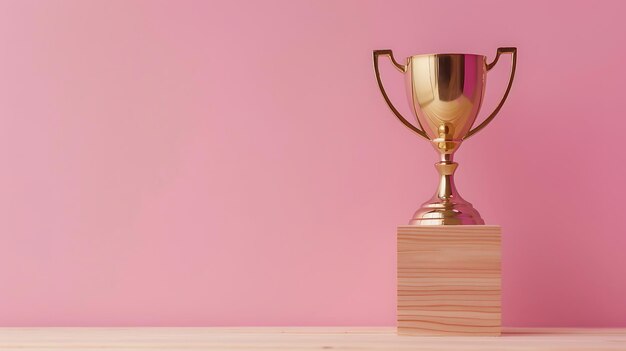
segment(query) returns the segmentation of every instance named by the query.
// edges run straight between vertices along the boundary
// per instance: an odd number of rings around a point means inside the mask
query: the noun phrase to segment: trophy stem
[[[409,223],[409,225],[470,225],[485,224],[479,213],[474,209],[472,205],[461,197],[456,188],[454,181],[454,174],[459,164],[453,161],[453,154],[452,153],[441,153],[441,159],[435,165],[440,177],[438,188],[436,193],[433,198],[425,203],[418,209]]]
[[[459,195],[458,194],[454,182],[454,173],[459,164],[453,161],[453,154],[441,154],[441,161],[435,164],[435,166],[440,176],[440,179],[438,189],[436,195],[442,202],[449,202],[453,198]]]

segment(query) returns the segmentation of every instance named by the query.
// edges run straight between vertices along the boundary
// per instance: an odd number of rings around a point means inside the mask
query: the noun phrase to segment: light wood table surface
[[[586,350],[626,350],[626,329],[505,329],[506,333],[500,337],[478,336],[399,336],[395,334],[395,328],[383,327],[242,327],[235,328],[218,328],[0,328],[0,350],[184,350],[278,350],[414,350],[452,350],[456,351],[471,350],[565,350],[569,351]]]

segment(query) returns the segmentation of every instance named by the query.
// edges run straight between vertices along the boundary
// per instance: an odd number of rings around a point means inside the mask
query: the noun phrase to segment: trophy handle
[[[397,62],[394,58],[391,50],[375,50],[373,53],[373,60],[375,73],[378,85],[381,92],[385,101],[391,110],[400,121],[408,128],[417,134],[424,138],[429,139],[426,133],[422,129],[418,128],[405,119],[393,105],[388,96],[384,88],[380,77],[378,61],[379,56],[388,56],[396,69],[403,73],[405,73],[407,69],[406,65],[402,65]]]
[[[488,125],[498,113],[505,102],[508,96],[514,79],[516,67],[517,48],[513,47],[503,47],[497,49],[497,53],[495,58],[492,62],[487,65],[487,71],[491,70],[495,66],[499,59],[501,54],[506,53],[512,53],[512,63],[510,76],[508,85],[506,90],[500,102],[492,113],[481,123],[476,127],[468,132],[468,133],[464,139],[466,139],[473,135]]]

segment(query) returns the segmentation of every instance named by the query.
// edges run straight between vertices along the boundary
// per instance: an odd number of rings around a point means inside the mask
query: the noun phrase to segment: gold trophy
[[[417,210],[408,225],[397,226],[397,333],[408,335],[501,335],[501,227],[497,225],[485,225],[477,210],[459,195],[455,187],[453,176],[458,165],[452,158],[462,141],[478,132],[491,122],[503,105],[510,91],[516,68],[516,48],[499,48],[493,62],[487,64],[485,56],[470,54],[435,54],[410,56],[404,66],[394,59],[390,50],[374,51],[373,56],[376,79],[383,96],[392,111],[403,124],[420,136],[429,140],[440,155],[440,161],[434,164],[441,178],[435,195]],[[483,99],[487,72],[494,67],[503,53],[512,53],[512,65],[509,82],[503,97],[495,109],[484,121],[473,128]],[[409,101],[418,126],[411,124],[392,104],[383,87],[379,73],[378,60],[383,55],[388,56],[395,67],[404,74]]]
[[[506,47],[497,49],[497,54],[493,62],[487,64],[485,56],[472,54],[427,54],[408,57],[404,65],[397,62],[394,58],[391,50],[377,50],[373,52],[374,66],[377,82],[384,99],[397,118],[407,127],[420,136],[429,140],[440,155],[440,161],[434,165],[441,176],[436,194],[416,211],[409,225],[476,225],[485,224],[477,210],[460,196],[455,187],[453,177],[458,164],[453,161],[454,154],[464,140],[475,134],[491,122],[503,105],[510,91],[515,74],[517,49],[512,47]],[[493,68],[503,53],[512,53],[512,64],[509,82],[503,97],[493,112],[479,125],[471,129],[478,116],[484,94],[487,72]],[[412,124],[398,112],[387,95],[380,78],[378,62],[380,56],[389,56],[394,67],[404,74],[407,92],[412,111],[417,120],[419,128]]]

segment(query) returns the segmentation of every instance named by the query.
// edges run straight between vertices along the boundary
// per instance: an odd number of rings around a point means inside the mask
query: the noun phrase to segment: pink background
[[[518,77],[499,118],[459,151],[458,187],[490,223],[504,226],[503,319],[506,326],[626,326],[626,246],[624,145],[626,60],[624,2],[336,1],[2,1],[0,10],[0,326],[394,325],[395,318],[395,226],[406,222],[419,204],[435,192],[435,152],[394,119],[380,96],[372,71],[371,50],[391,48],[399,60],[411,54],[435,52],[476,52],[493,57],[498,46],[519,47]],[[505,57],[489,77],[484,115],[494,106],[503,89],[510,61]],[[407,112],[401,77],[384,59],[383,77],[401,111]]]

